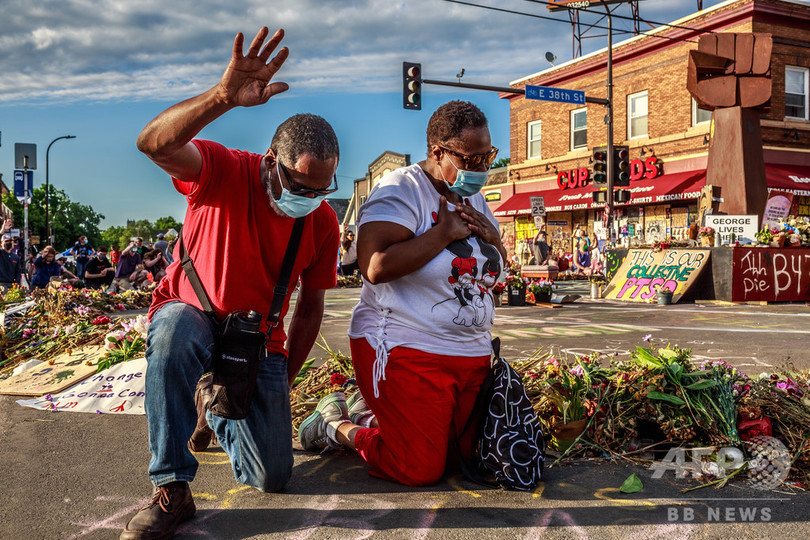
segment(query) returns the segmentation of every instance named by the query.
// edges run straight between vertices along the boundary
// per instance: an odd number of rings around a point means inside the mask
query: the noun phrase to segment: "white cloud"
[[[560,24],[435,0],[273,0],[174,0],[170,3],[163,0],[8,0],[0,26],[0,102],[10,103],[49,100],[139,100],[184,98],[215,83],[227,63],[236,31],[246,32],[246,47],[260,24],[284,27],[287,34],[284,43],[292,52],[278,77],[303,92],[315,92],[325,88],[361,92],[395,91],[399,88],[400,64],[403,60],[422,62],[425,77],[449,80],[464,66],[467,81],[498,86],[547,66],[542,55],[550,50],[562,61],[570,56],[571,37],[566,15],[559,12]],[[479,3],[548,16],[545,6],[518,1],[471,0]],[[690,0],[678,0],[673,19],[695,9]]]

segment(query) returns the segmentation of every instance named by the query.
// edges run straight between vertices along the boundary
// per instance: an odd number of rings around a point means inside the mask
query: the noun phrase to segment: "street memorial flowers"
[[[523,380],[528,395],[538,416],[552,452],[561,459],[582,458],[644,459],[661,458],[671,448],[735,447],[745,449],[762,436],[776,437],[786,446],[793,464],[787,479],[794,488],[810,487],[810,371],[797,371],[791,368],[769,375],[751,378],[720,359],[695,363],[690,350],[670,345],[652,346],[652,335],[644,337],[645,346],[639,346],[628,356],[597,354],[577,356],[538,350],[526,359],[511,363]],[[295,429],[314,408],[321,397],[339,388],[348,394],[357,391],[350,358],[323,345],[329,355],[319,369],[306,364],[290,393]],[[700,471],[700,479],[729,478],[715,466]]]
[[[107,356],[100,364],[100,370],[120,361],[136,357],[143,354],[143,344],[134,339],[132,323],[145,335],[144,319],[136,319],[137,324],[109,315],[114,314],[125,315],[127,311],[147,308],[151,302],[151,291],[140,291],[132,290],[117,294],[88,289],[76,289],[66,284],[57,289],[37,290],[24,295],[21,289],[12,288],[4,295],[0,294],[0,378],[8,377],[16,366],[31,359],[50,361],[57,356],[88,346],[104,343],[110,333],[119,330],[124,331],[123,339],[128,343],[113,350],[108,348]]]

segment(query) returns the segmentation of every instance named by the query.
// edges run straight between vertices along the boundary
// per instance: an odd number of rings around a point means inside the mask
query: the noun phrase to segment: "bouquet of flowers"
[[[525,287],[526,283],[521,273],[521,266],[515,262],[510,262],[506,269],[507,274],[505,280],[507,289],[519,289]]]
[[[699,227],[699,237],[703,238],[704,237],[714,238],[716,232],[714,228],[709,226]]]
[[[537,295],[550,295],[556,287],[553,282],[554,281],[542,279],[541,280],[533,281],[528,284],[527,289],[529,291],[536,296]]]

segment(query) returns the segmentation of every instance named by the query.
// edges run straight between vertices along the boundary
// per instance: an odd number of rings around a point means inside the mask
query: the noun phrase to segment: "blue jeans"
[[[76,275],[78,279],[83,280],[84,280],[85,273],[86,271],[86,267],[89,261],[89,259],[86,261],[81,262],[77,260],[76,263],[76,271],[77,269]]]
[[[146,357],[147,361],[145,409],[149,427],[149,446],[152,456],[149,466],[149,476],[156,487],[175,481],[193,481],[198,463],[186,445],[197,424],[197,414],[194,399],[196,385],[203,373],[211,370],[214,345],[214,326],[201,310],[182,302],[172,302],[160,308],[154,315],[148,331]],[[291,415],[285,355],[269,353],[260,366],[256,391],[248,417],[242,420],[229,420],[207,413],[206,418],[231,462],[236,480],[266,492],[280,491],[290,478],[293,464]]]

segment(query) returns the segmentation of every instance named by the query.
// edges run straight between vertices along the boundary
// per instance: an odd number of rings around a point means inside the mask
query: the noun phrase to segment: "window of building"
[[[785,117],[808,120],[808,72],[808,68],[790,67],[785,67]]]
[[[587,108],[583,108],[571,111],[571,150],[587,147]]]
[[[541,158],[541,121],[529,122],[527,126],[528,136],[528,158]]]
[[[628,95],[627,100],[628,134],[628,139],[643,137],[648,135],[648,96],[647,91],[634,94]]]
[[[704,109],[698,106],[696,102],[693,97],[691,101],[692,107],[692,126],[696,126],[702,124],[710,122],[711,118],[711,111],[707,109]]]

